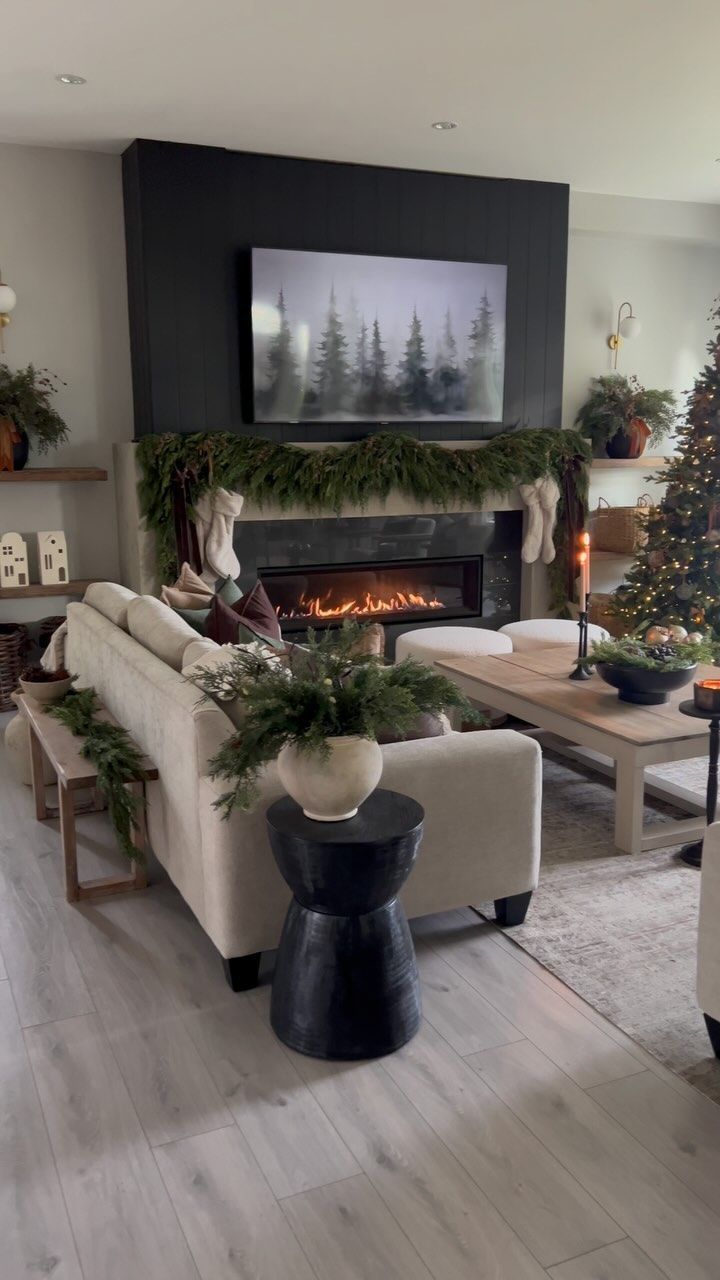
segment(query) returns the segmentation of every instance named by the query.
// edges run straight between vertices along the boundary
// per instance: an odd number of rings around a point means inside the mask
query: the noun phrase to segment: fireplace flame
[[[303,618],[334,619],[358,616],[362,617],[390,613],[418,610],[442,609],[446,607],[438,598],[428,600],[421,594],[410,591],[404,592],[398,591],[386,598],[375,596],[366,591],[363,596],[333,604],[327,594],[323,599],[319,596],[309,597],[302,594],[296,606],[281,614],[284,619]]]

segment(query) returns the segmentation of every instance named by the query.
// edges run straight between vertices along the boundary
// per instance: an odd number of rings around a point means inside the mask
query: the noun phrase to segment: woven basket
[[[21,624],[0,624],[0,712],[15,710],[11,695],[18,687],[19,676],[25,662],[25,658],[29,645],[27,628]]]
[[[612,597],[610,593],[604,593],[592,592],[590,597],[589,612],[589,621],[602,627],[614,638],[620,638],[625,632],[625,626],[622,619],[608,612],[608,605]]]
[[[644,520],[653,505],[648,495],[642,495],[635,506],[627,507],[611,507],[604,498],[600,498],[592,520],[593,544],[594,550],[633,556],[647,543],[647,532],[644,526]]]

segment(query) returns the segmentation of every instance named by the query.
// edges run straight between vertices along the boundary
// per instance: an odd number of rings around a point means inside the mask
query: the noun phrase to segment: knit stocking
[[[539,490],[539,497],[542,516],[542,559],[544,564],[550,564],[554,559],[556,554],[553,537],[557,519],[557,508],[560,495],[559,486],[553,477],[545,477],[540,481]]]
[[[539,487],[542,481],[535,481],[529,484],[519,486],[519,492],[527,508],[527,518],[526,531],[522,549],[522,560],[526,563],[533,563],[539,558],[543,537],[543,517],[540,505]]]

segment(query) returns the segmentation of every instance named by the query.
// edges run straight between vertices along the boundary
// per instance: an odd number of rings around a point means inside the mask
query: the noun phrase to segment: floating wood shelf
[[[68,468],[28,468],[18,471],[0,471],[0,482],[26,483],[45,482],[107,481],[108,476],[107,470],[96,467],[70,467]]]
[[[671,462],[676,460],[673,456],[643,456],[633,459],[622,459],[600,458],[593,459],[590,465],[592,469],[604,470],[641,469],[650,471],[665,467]]]
[[[620,553],[591,550],[591,562],[597,560],[603,561],[624,560],[633,560],[637,557],[633,554],[627,553]]]
[[[41,597],[60,597],[69,596],[76,597],[83,596],[88,586],[95,581],[102,581],[102,579],[88,579],[86,580],[72,580],[65,584],[47,585],[32,583],[26,586],[5,588],[0,588],[0,603],[5,600]]]

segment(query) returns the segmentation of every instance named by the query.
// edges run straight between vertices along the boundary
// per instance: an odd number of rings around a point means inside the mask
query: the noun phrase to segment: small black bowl
[[[618,690],[620,700],[631,703],[645,705],[656,705],[666,703],[671,692],[684,686],[692,680],[697,669],[697,664],[678,670],[667,671],[646,669],[620,664],[599,662],[595,665],[598,673],[605,682]]]

